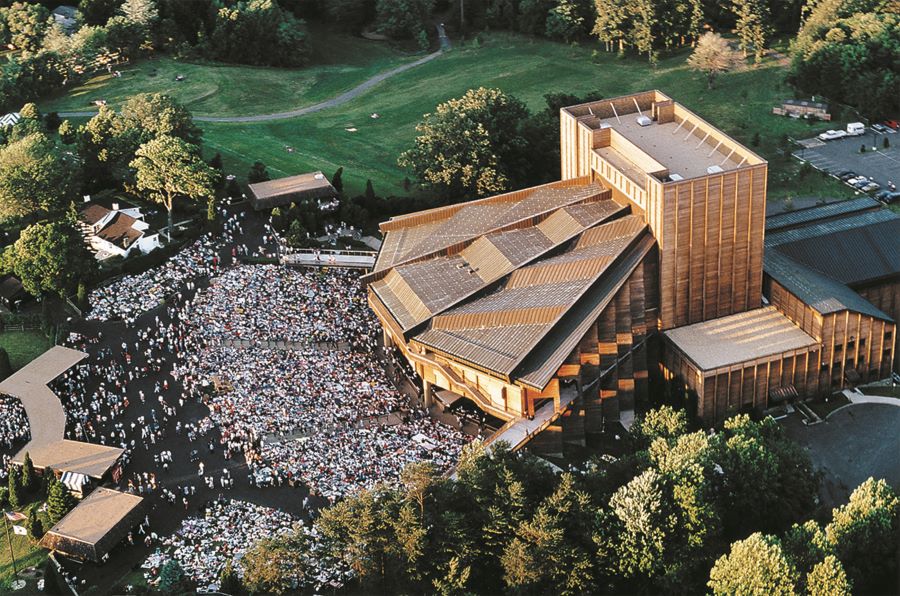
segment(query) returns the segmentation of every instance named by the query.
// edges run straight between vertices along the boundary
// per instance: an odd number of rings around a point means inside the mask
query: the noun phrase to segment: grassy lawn
[[[49,552],[38,546],[30,536],[22,536],[14,534],[10,528],[10,535],[17,568],[20,572],[24,569],[30,567],[42,568]],[[9,544],[6,535],[6,521],[0,519],[0,593],[4,593],[13,578],[13,567]],[[35,582],[29,582],[28,588],[19,593],[37,593]],[[49,522],[45,513],[39,513],[38,517],[42,520],[45,530],[49,529]],[[27,513],[30,508],[40,506],[41,502],[35,502],[22,509],[22,513]],[[16,523],[16,525],[25,526],[25,521]]]
[[[806,138],[841,123],[810,123],[771,115],[771,108],[792,92],[784,80],[787,67],[770,58],[759,66],[721,76],[714,90],[708,90],[704,77],[687,69],[688,50],[662,60],[655,69],[639,58],[621,58],[605,53],[593,57],[596,44],[572,46],[517,35],[497,33],[482,36],[482,42],[460,45],[436,60],[400,74],[345,105],[295,119],[245,124],[203,123],[206,155],[221,152],[227,170],[243,179],[254,160],[265,162],[274,178],[320,168],[329,175],[343,165],[346,193],[361,193],[370,177],[379,195],[404,195],[403,182],[407,174],[397,166],[397,156],[413,143],[416,124],[439,103],[478,86],[497,87],[525,101],[532,110],[544,109],[544,94],[561,91],[578,94],[596,90],[609,97],[654,88],[662,90],[765,157],[770,162],[769,199],[776,201],[792,196],[848,197],[850,189],[814,171],[801,178],[799,164],[791,158],[783,138]],[[186,103],[195,113],[221,115],[271,113],[328,98],[405,59],[384,45],[355,38],[319,32],[314,38],[319,56],[308,69],[285,70],[182,63],[166,58],[136,64],[122,79],[97,81],[88,88],[42,105],[42,109],[85,109],[88,100],[101,96],[114,104],[139,91],[168,91]],[[174,83],[174,74],[185,74],[186,82]],[[147,76],[152,69],[159,71],[155,77]]]
[[[51,343],[40,330],[6,331],[0,333],[0,346],[8,352],[13,370],[17,370],[38,356],[51,347]]]
[[[345,167],[344,182],[349,193],[362,192],[366,178],[371,178],[379,195],[404,194],[402,186],[406,173],[395,164],[398,154],[412,144],[416,123],[442,101],[462,95],[467,89],[480,86],[497,87],[522,99],[533,111],[544,108],[544,94],[561,91],[579,94],[596,89],[609,97],[647,89],[660,89],[750,146],[758,132],[760,145],[752,147],[770,161],[769,197],[776,200],[789,196],[818,195],[836,197],[848,196],[847,188],[816,172],[798,180],[799,165],[782,150],[782,137],[806,138],[827,127],[774,116],[770,108],[792,92],[784,81],[785,66],[771,60],[758,67],[722,76],[714,90],[707,90],[704,78],[686,69],[687,52],[663,60],[655,70],[642,60],[603,55],[592,61],[593,46],[576,47],[506,34],[493,34],[478,46],[469,44],[431,62],[397,76],[344,106],[296,119],[257,124],[204,124],[207,151],[221,151],[227,168],[242,177],[255,159],[264,160],[273,175],[281,176],[318,168],[330,175],[339,166]],[[290,154],[284,146],[296,147]],[[369,118],[376,111],[380,119]]]
[[[889,385],[873,385],[860,387],[859,390],[863,393],[867,395],[891,397],[900,398],[900,387],[893,387]]]
[[[136,93],[157,92],[170,94],[184,104],[195,114],[221,116],[278,112],[316,103],[348,90],[374,75],[415,58],[399,53],[383,42],[368,41],[361,38],[320,31],[312,34],[312,67],[297,69],[286,69],[224,65],[212,63],[178,61],[166,55],[120,67],[121,77],[101,73],[61,96],[42,101],[40,106],[43,111],[95,111],[94,100],[105,99],[109,105],[117,106]],[[174,79],[180,74],[185,79],[179,82]]]

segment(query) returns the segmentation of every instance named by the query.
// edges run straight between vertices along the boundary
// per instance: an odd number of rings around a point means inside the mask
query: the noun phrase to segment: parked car
[[[858,176],[845,180],[848,185],[856,187],[859,187],[868,183],[870,181],[864,176]]]
[[[862,191],[867,192],[867,193],[876,191],[880,189],[881,188],[879,184],[875,182],[869,182],[869,183],[861,188]]]
[[[840,130],[829,130],[825,132],[818,135],[818,139],[824,141],[834,140],[846,137],[848,132]]]
[[[891,204],[900,201],[900,191],[891,191],[886,189],[875,193],[874,197],[878,200],[886,204]]]
[[[900,129],[900,123],[896,120],[887,120],[883,123],[890,128],[896,131],[896,130]]]
[[[859,136],[865,134],[865,126],[860,122],[847,123],[846,131],[849,136]]]
[[[887,127],[877,123],[871,125],[871,128],[877,132],[882,134],[886,134],[887,133],[889,129]]]
[[[848,182],[852,179],[857,177],[856,173],[852,171],[845,171],[838,174],[838,178],[844,182]]]

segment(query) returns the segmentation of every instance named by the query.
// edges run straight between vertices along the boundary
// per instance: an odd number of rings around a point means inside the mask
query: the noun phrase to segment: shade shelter
[[[295,202],[307,199],[329,199],[335,197],[338,193],[321,171],[308,173],[249,185],[251,206],[256,210],[271,209],[275,207],[285,206]]]
[[[102,487],[94,491],[44,535],[40,543],[42,547],[79,560],[98,562],[142,520],[144,498]]]

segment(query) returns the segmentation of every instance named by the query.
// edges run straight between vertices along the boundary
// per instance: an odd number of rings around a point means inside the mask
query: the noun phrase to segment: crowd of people
[[[350,570],[338,560],[325,557],[314,528],[308,528],[290,515],[279,510],[236,500],[217,499],[206,506],[200,517],[185,518],[176,534],[162,540],[160,546],[143,564],[147,580],[153,582],[167,561],[176,560],[186,574],[197,583],[198,591],[215,592],[219,589],[219,580],[222,570],[229,560],[239,577],[243,577],[243,569],[240,563],[245,553],[264,538],[272,538],[295,531],[307,533],[313,555],[305,560],[302,569],[296,569],[298,588],[312,588],[318,593],[323,587],[339,589],[350,576]]]
[[[0,394],[0,453],[11,454],[13,447],[19,446],[28,440],[30,436],[30,428],[25,410],[20,400],[10,396]]]
[[[237,264],[236,256],[267,250],[272,228],[263,224],[259,249],[244,246],[242,216],[229,216],[223,236],[201,238],[161,267],[140,275],[126,277],[92,294],[90,320],[67,344],[91,355],[53,385],[67,409],[67,437],[124,448],[125,469],[119,480],[120,488],[152,499],[179,517],[219,494],[236,497],[271,486],[302,486],[330,501],[379,482],[396,483],[406,464],[427,459],[443,472],[454,465],[468,438],[456,429],[432,420],[424,410],[414,408],[387,374],[377,348],[377,320],[371,312],[357,272],[333,269],[297,270],[275,265]],[[283,515],[247,503],[216,500],[204,517],[191,519],[164,546],[201,585],[213,585],[225,560],[238,557],[259,536],[291,526]],[[6,432],[28,429],[13,416],[0,418],[0,448]],[[326,564],[316,575],[322,586],[336,580]],[[252,531],[255,519],[277,524]],[[107,323],[124,319],[126,326]],[[140,466],[126,465],[135,458]]]
[[[204,325],[198,329],[208,337],[291,342],[295,343],[348,342],[358,349],[365,348],[375,334],[375,319],[368,311],[365,294],[360,289],[358,275],[348,271],[333,269],[326,271],[292,269],[275,265],[244,265],[231,268],[212,280],[209,288],[195,297],[189,308]]]
[[[194,280],[214,274],[218,264],[217,253],[218,243],[209,235],[205,235],[173,256],[163,264],[142,273],[122,276],[111,283],[94,289],[89,295],[90,310],[86,318],[90,320],[108,321],[121,319],[132,324],[138,316],[159,306],[163,301]]]
[[[442,469],[450,468],[467,441],[464,434],[410,409],[407,398],[393,386],[374,352],[376,321],[368,307],[357,274],[343,270],[301,271],[274,266],[242,265],[225,272],[185,305],[181,319],[187,328],[184,359],[176,374],[192,387],[215,388],[208,400],[211,418],[220,428],[227,453],[243,452],[251,468],[251,482],[260,485],[300,482],[332,501],[354,490],[383,481],[394,482],[407,462],[429,459]],[[250,350],[233,345],[236,339],[268,343],[275,337],[297,344],[292,350],[255,346]],[[369,423],[393,412],[399,417],[395,424],[381,425]],[[340,350],[320,346],[321,341],[347,348]]]

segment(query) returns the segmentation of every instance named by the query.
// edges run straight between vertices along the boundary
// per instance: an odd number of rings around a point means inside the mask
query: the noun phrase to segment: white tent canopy
[[[63,484],[72,491],[81,492],[83,487],[88,484],[89,484],[90,480],[86,475],[80,473],[67,471],[63,473],[60,479]]]

